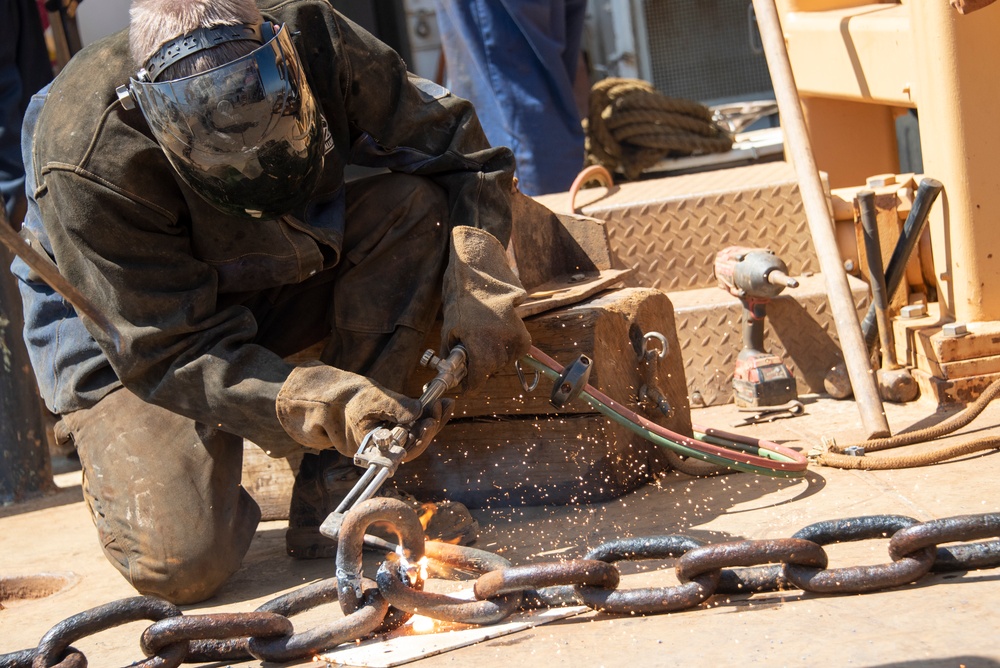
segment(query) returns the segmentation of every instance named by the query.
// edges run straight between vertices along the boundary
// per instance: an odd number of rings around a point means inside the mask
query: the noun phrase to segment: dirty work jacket
[[[321,103],[328,130],[324,170],[309,205],[279,220],[236,220],[218,212],[187,187],[173,171],[138,110],[127,111],[119,104],[114,90],[133,74],[124,31],[95,43],[76,55],[43,96],[35,96],[27,115],[24,138],[31,211],[25,226],[37,235],[64,275],[109,317],[121,334],[124,352],[118,353],[109,338],[88,320],[83,321],[19,262],[12,268],[22,281],[28,348],[43,397],[52,411],[62,413],[91,406],[120,383],[148,402],[260,443],[293,444],[277,420],[274,399],[292,367],[271,351],[252,343],[257,327],[253,316],[241,303],[248,295],[299,282],[338,261],[345,226],[343,165],[351,163],[428,176],[448,193],[451,223],[485,228],[506,244],[509,235],[513,158],[508,148],[490,148],[470,104],[430,82],[408,75],[398,54],[334,11],[326,0],[260,0],[263,16],[289,28],[314,94]],[[337,319],[361,316],[360,326],[391,328],[398,324],[425,328],[430,323],[380,322],[376,304],[371,314],[336,314]]]

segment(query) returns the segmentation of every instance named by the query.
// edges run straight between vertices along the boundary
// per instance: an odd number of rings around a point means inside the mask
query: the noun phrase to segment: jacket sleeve
[[[471,103],[452,94],[443,87],[407,72],[405,64],[395,52],[348,21],[338,17],[336,24],[342,45],[345,62],[343,67],[345,107],[351,130],[351,162],[430,177],[445,189],[449,197],[451,224],[476,227],[489,231],[506,246],[512,225],[510,201],[514,168],[514,155],[507,147],[490,147]]]
[[[51,167],[45,175],[45,187],[36,194],[60,271],[109,317],[121,336],[120,348],[88,319],[82,319],[89,332],[99,343],[122,384],[144,400],[211,426],[248,438],[276,455],[298,447],[282,428],[275,412],[275,398],[292,367],[271,351],[252,343],[258,330],[252,313],[244,307],[219,305],[216,271],[193,256],[186,227],[174,213],[162,209],[132,192],[127,197],[120,188],[110,188],[84,170]],[[146,186],[155,189],[153,179],[173,180],[156,168],[142,171]]]

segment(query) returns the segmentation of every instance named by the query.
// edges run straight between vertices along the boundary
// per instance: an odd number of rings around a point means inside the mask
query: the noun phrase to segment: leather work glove
[[[402,461],[407,462],[411,461],[424,452],[437,434],[452,416],[455,400],[450,398],[441,398],[425,410],[424,416],[416,423],[411,431],[416,440],[413,446],[409,448]]]
[[[515,307],[524,301],[526,293],[507,262],[505,251],[499,241],[487,231],[467,226],[457,226],[452,230],[450,256],[443,283],[443,311],[442,350],[447,351],[460,342],[468,352],[467,374],[459,389],[469,392],[477,391],[490,375],[513,362],[528,351],[532,340],[521,319],[515,312]]]
[[[430,406],[423,416],[420,410],[420,402],[382,387],[367,377],[318,363],[295,367],[277,394],[276,411],[280,424],[293,439],[304,446],[321,450],[333,447],[346,456],[353,457],[365,436],[373,429],[383,423],[390,425],[416,423],[411,430],[418,440],[404,460],[409,461],[423,452],[450,417],[452,401],[443,399]]]

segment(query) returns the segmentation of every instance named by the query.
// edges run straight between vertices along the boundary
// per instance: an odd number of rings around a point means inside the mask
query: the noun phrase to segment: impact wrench
[[[418,421],[392,426],[379,426],[371,430],[362,441],[353,459],[355,465],[365,468],[365,472],[332,513],[325,519],[320,528],[320,534],[336,540],[346,513],[359,504],[373,497],[388,478],[392,477],[408,452],[417,442],[415,427]],[[467,370],[467,350],[460,344],[452,348],[448,356],[443,359],[435,355],[433,350],[427,350],[420,360],[421,366],[431,366],[437,369],[437,375],[425,385],[419,400],[422,412],[435,403],[445,392],[458,385],[465,377]]]
[[[779,356],[767,353],[764,349],[764,324],[767,304],[786,287],[797,288],[798,282],[788,276],[786,264],[769,249],[732,246],[719,251],[715,257],[714,270],[720,287],[739,299],[743,307],[743,348],[738,355],[733,381],[734,403],[740,408],[785,407],[796,401],[795,380]]]

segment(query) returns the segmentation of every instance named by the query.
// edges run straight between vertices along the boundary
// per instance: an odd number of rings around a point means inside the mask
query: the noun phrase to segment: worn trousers
[[[493,146],[508,146],[514,153],[520,190],[529,196],[568,190],[584,163],[584,135],[574,90],[574,83],[579,63],[587,0],[436,0],[435,6],[447,67],[447,85],[457,95],[472,101],[487,137]]]
[[[241,486],[243,438],[146,403],[124,388],[105,396],[95,406],[63,416],[77,447],[83,469],[83,491],[107,558],[140,593],[154,595],[181,605],[209,598],[238,569],[248,549],[261,515],[258,506]],[[248,298],[246,305],[258,319],[257,343],[284,357],[327,339],[322,361],[371,377],[390,389],[401,390],[410,372],[416,367],[428,332],[398,324],[398,318],[432,323],[440,308],[440,285],[447,260],[449,242],[446,193],[427,179],[387,173],[347,184],[347,224],[340,263],[300,284]],[[287,454],[260,443],[273,457]],[[413,282],[424,282],[428,289],[413,290]]]

